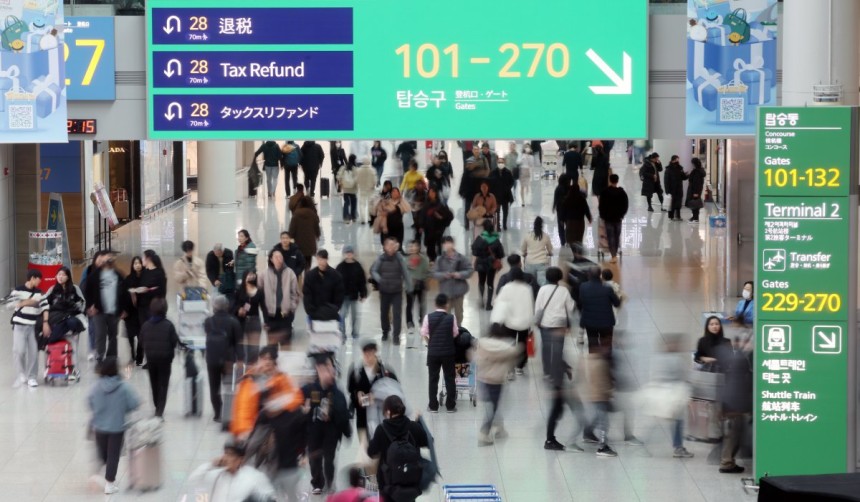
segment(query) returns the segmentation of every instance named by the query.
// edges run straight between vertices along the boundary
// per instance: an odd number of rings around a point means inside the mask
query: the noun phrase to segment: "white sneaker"
[[[19,388],[27,382],[27,378],[23,375],[19,375],[15,380],[13,384],[13,388]]]
[[[90,361],[96,360],[95,359],[95,354],[91,353],[89,355],[88,353],[87,360]]]
[[[119,492],[119,486],[115,483],[108,482],[105,484],[104,493],[107,495],[115,494],[115,493]]]
[[[36,387],[40,386],[39,385],[36,379],[32,379],[32,378],[27,381],[27,385],[32,388]]]
[[[106,481],[104,477],[98,474],[95,474],[89,477],[89,485],[92,490],[104,490],[106,483]]]

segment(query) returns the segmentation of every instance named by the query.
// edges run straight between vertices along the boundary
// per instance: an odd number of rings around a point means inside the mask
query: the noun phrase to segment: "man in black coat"
[[[315,193],[317,177],[322,166],[325,156],[323,148],[314,141],[305,141],[300,149],[301,157],[301,163],[304,174],[306,188],[310,197],[315,197]]]
[[[583,159],[579,151],[578,145],[574,142],[570,142],[568,145],[568,150],[564,155],[562,162],[566,174],[572,179],[574,184],[578,184],[578,179],[580,172],[583,168]]]
[[[236,353],[241,349],[241,342],[243,338],[243,330],[238,320],[229,312],[230,302],[224,295],[218,295],[213,300],[213,315],[204,321],[204,330],[206,334],[206,351],[205,355],[208,373],[208,378],[210,390],[210,398],[214,413],[214,422],[220,422],[222,409],[221,384],[223,377],[235,361],[244,359],[241,354]]]
[[[508,284],[512,280],[511,273],[514,268],[518,268],[522,269],[522,260],[519,254],[513,253],[507,257],[507,261],[511,270],[501,276],[498,282],[495,293],[498,295],[504,285]],[[523,274],[526,283],[530,285],[533,291],[534,298],[536,298],[540,287],[534,275],[527,273]]]
[[[598,207],[599,217],[603,220],[612,263],[617,262],[617,257],[620,241],[623,220],[629,208],[629,199],[624,189],[618,186],[619,176],[613,173],[609,178],[609,185],[603,192],[599,200]]]
[[[286,266],[292,270],[298,280],[305,271],[306,262],[305,258],[298,246],[293,241],[289,232],[283,231],[280,235],[280,242],[273,247],[273,250],[277,250],[281,252]]]
[[[118,323],[120,319],[125,317],[124,311],[131,303],[126,299],[127,291],[122,286],[124,278],[115,267],[115,262],[113,256],[109,256],[100,266],[88,275],[84,290],[85,310],[88,317],[90,328],[95,335],[97,360],[101,361],[106,357],[117,357],[117,343]]]
[[[311,320],[327,321],[339,319],[339,313],[344,300],[344,290],[343,279],[337,270],[328,266],[328,252],[324,249],[319,249],[316,254],[318,266],[308,272],[304,282],[303,291],[305,311]]]
[[[444,294],[438,294],[435,301],[436,310],[426,315],[421,328],[421,335],[427,342],[427,364],[429,372],[429,403],[428,408],[431,413],[438,413],[439,404],[437,395],[440,369],[444,372],[446,391],[446,408],[448,413],[456,413],[456,400],[457,394],[455,382],[455,366],[456,354],[455,337],[459,336],[459,330],[455,317],[448,313],[448,297]]]
[[[580,285],[579,302],[581,314],[580,319],[580,326],[585,329],[588,337],[589,353],[594,354],[601,353],[607,356],[611,355],[614,326],[616,322],[613,307],[619,307],[622,302],[611,287],[603,283],[600,274],[600,268],[595,266],[589,270],[589,280]]]
[[[397,379],[395,374],[378,359],[378,347],[376,341],[370,338],[361,341],[362,360],[359,364],[353,363],[349,370],[348,376],[347,391],[349,395],[349,409],[355,412],[356,422],[356,428],[360,434],[368,434],[367,409],[371,404],[372,395],[370,396],[373,384],[378,380],[385,378]]]
[[[684,192],[683,189],[683,181],[687,179],[687,176],[679,162],[679,156],[673,155],[668,166],[667,165],[664,174],[664,187],[667,194],[671,197],[669,213],[669,219],[674,220],[681,221],[681,210]]]
[[[358,338],[359,313],[359,302],[364,302],[368,295],[367,280],[367,276],[362,264],[355,260],[354,249],[350,244],[343,247],[344,260],[336,266],[336,270],[342,277],[345,296],[341,310],[341,316],[344,328],[344,336],[346,336],[346,325],[347,319],[349,316],[352,336],[353,340]]]
[[[216,243],[206,257],[205,266],[207,276],[211,284],[216,288],[219,293],[224,295],[231,299],[235,293],[236,279],[234,270],[231,264],[234,260],[233,252],[229,249],[225,249],[221,243]]]
[[[640,178],[642,185],[641,195],[647,198],[648,202],[648,211],[653,213],[652,198],[656,192],[662,209],[663,199],[663,191],[659,175],[664,170],[660,162],[658,153],[654,152],[645,159],[639,173]]]

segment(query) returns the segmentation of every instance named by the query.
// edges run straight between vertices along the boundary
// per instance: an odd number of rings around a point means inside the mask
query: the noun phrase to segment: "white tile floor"
[[[457,414],[428,415],[427,419],[436,439],[444,483],[495,483],[506,501],[720,501],[753,500],[741,490],[740,476],[720,474],[706,459],[713,446],[688,442],[687,446],[697,457],[687,460],[672,459],[668,428],[641,416],[636,419],[635,432],[646,441],[647,447],[629,447],[621,443],[620,417],[614,417],[611,434],[620,457],[611,459],[597,458],[589,448],[586,453],[559,453],[542,450],[548,404],[536,359],[530,362],[525,376],[507,386],[504,407],[510,437],[484,449],[476,446],[479,411],[462,401]],[[635,168],[616,167],[633,204],[624,226],[623,261],[614,268],[630,300],[622,307],[618,329],[622,334],[626,367],[639,383],[647,379],[649,358],[663,333],[684,332],[691,348],[701,332],[701,311],[725,309],[724,302],[734,304],[735,299],[725,299],[722,262],[725,237],[711,234],[706,224],[669,222],[665,213],[646,213]],[[92,445],[85,440],[84,428],[88,420],[84,397],[93,381],[92,368],[83,367],[83,381],[68,388],[13,389],[9,346],[0,353],[0,382],[0,416],[0,501],[84,501],[104,498],[86,485],[92,470]],[[199,240],[201,231],[219,231],[229,239],[238,228],[248,228],[260,247],[270,248],[289,221],[281,188],[277,200],[247,200],[239,210],[200,214],[188,205],[143,222],[134,222],[119,231],[113,247],[124,254],[121,263],[144,248],[156,249],[171,267],[183,239]],[[119,483],[124,489],[113,500],[179,501],[189,471],[218,454],[225,439],[208,411],[201,420],[181,417],[181,367],[176,362],[166,414],[166,440],[163,446],[165,483],[158,492],[142,494],[126,489],[126,458],[121,462]],[[319,202],[324,234],[322,245],[332,253],[332,263],[337,264],[343,244],[358,244],[360,262],[368,267],[380,249],[378,239],[366,225],[344,226],[340,220],[341,201],[337,197]],[[424,352],[416,339],[399,347],[384,346],[381,356],[399,375],[416,407],[425,407],[427,375],[423,365]],[[512,208],[511,229],[501,239],[507,250],[516,250],[536,214],[545,216],[548,231],[555,234],[555,220],[549,209],[555,181],[532,181],[532,200]],[[468,297],[464,325],[479,334],[488,323],[487,313],[479,310],[475,291]],[[379,336],[378,302],[375,297],[363,305],[361,331],[366,335]],[[151,413],[147,375],[136,369],[129,379],[147,403],[144,413]],[[465,250],[461,201],[455,197],[450,203],[460,216],[451,229],[461,250]],[[357,443],[342,444],[338,457],[340,467],[356,458]],[[558,435],[561,440],[572,440],[574,421],[565,414]],[[436,487],[421,500],[441,500],[440,489]],[[121,359],[128,360],[128,345],[120,339]],[[342,356],[346,363],[356,356],[350,346]],[[4,323],[2,340],[10,340],[8,324]],[[587,244],[593,247],[592,232],[587,232]]]

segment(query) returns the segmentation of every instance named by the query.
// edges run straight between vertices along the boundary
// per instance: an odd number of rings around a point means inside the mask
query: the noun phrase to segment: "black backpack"
[[[385,469],[385,479],[387,484],[400,487],[413,487],[418,488],[422,481],[423,463],[419,450],[410,432],[398,437],[393,436],[384,425],[382,429],[390,441],[390,445],[387,450]]]

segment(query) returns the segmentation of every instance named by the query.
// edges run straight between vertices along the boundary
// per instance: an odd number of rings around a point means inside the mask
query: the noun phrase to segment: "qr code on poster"
[[[720,122],[743,122],[745,118],[745,98],[741,96],[739,97],[726,97],[720,99]]]
[[[35,128],[35,107],[30,104],[17,104],[8,106],[9,129],[14,130],[30,130]]]

